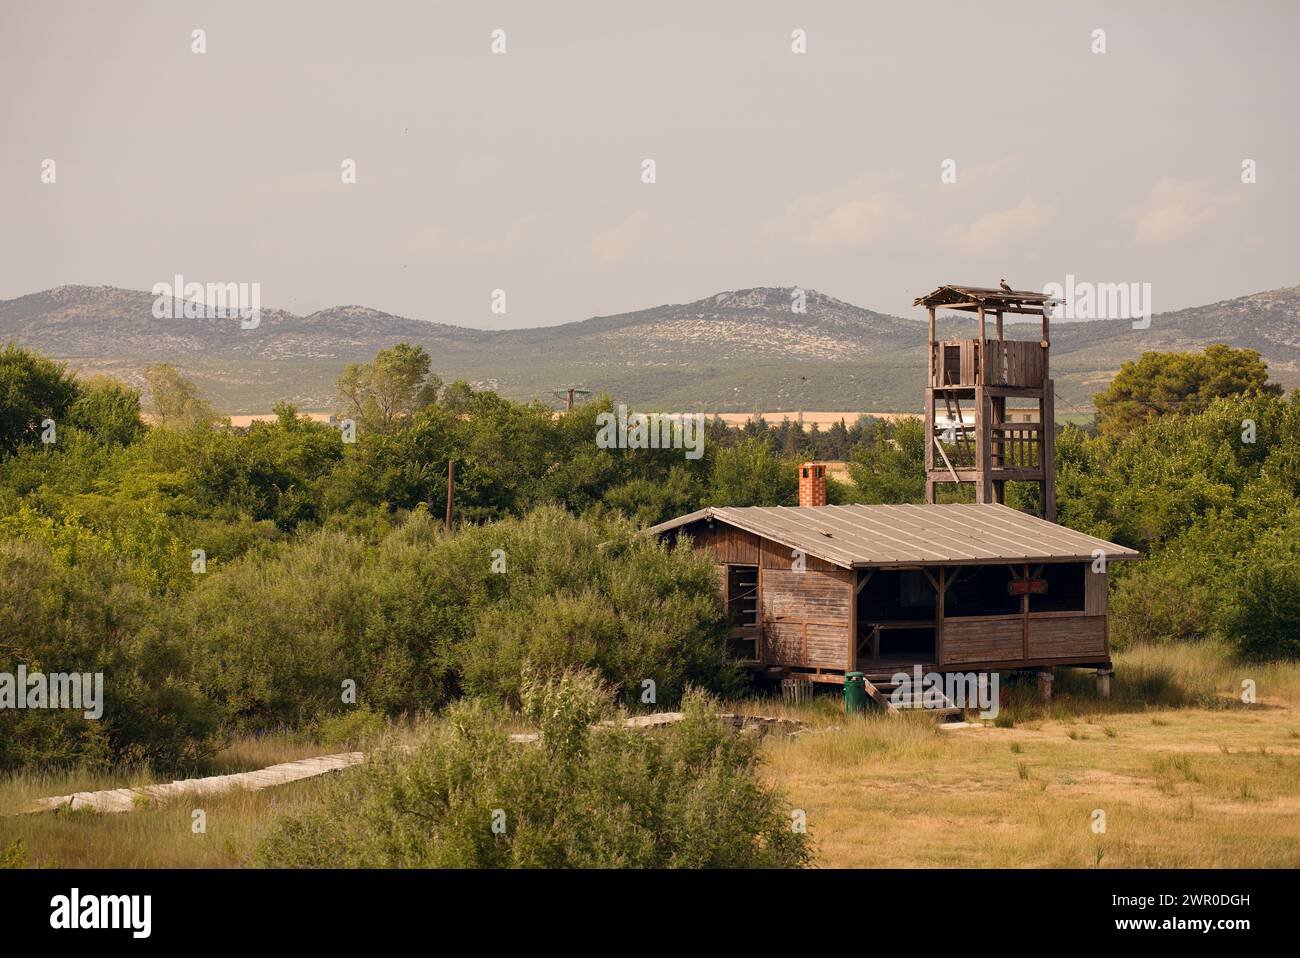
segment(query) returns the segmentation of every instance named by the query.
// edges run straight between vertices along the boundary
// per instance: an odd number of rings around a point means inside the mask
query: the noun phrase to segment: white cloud
[[[509,223],[498,232],[488,232],[485,224],[485,232],[479,236],[464,235],[454,236],[446,228],[431,224],[417,231],[407,239],[405,250],[412,255],[470,259],[487,258],[507,258],[513,255],[528,241],[535,216],[531,214]]]
[[[867,172],[834,189],[798,197],[789,203],[784,214],[768,224],[765,230],[768,234],[818,246],[857,248],[896,238],[900,230],[907,229],[910,219],[909,212],[896,187],[899,178],[893,173]]]
[[[1190,238],[1226,216],[1237,205],[1238,196],[1230,190],[1215,191],[1205,180],[1183,180],[1164,178],[1157,183],[1140,204],[1123,210],[1120,221],[1132,225],[1136,242],[1145,246],[1167,246]]]
[[[1055,213],[1055,208],[1049,204],[1041,203],[1029,197],[1025,197],[1013,207],[982,215],[966,226],[956,225],[950,226],[946,234],[949,244],[970,256],[980,256],[1003,250],[1017,241],[1033,236],[1051,221]]]
[[[878,191],[863,199],[856,199],[841,203],[827,211],[809,226],[806,236],[814,243],[830,245],[871,245],[888,237],[899,229],[906,217],[906,207],[899,195],[886,191]]]
[[[590,242],[590,252],[597,261],[606,265],[614,265],[624,262],[637,252],[644,252],[645,245],[662,232],[656,228],[648,211],[641,209],[632,212],[617,226],[607,231],[597,233]]]
[[[983,163],[958,166],[956,184],[940,184],[937,160],[930,180],[895,170],[865,172],[837,188],[798,197],[765,230],[769,236],[784,237],[826,250],[870,247],[919,250],[932,248],[936,240],[971,257],[1002,251],[1040,231],[1055,216],[1055,207],[1027,196],[1011,207],[997,209],[998,193],[1004,196],[1016,187],[1016,174],[1023,161],[1014,153]]]

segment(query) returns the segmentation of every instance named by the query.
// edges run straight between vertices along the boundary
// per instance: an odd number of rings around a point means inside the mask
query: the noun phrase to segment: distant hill
[[[552,392],[571,382],[643,405],[688,410],[743,412],[762,408],[901,411],[919,408],[925,333],[924,321],[878,313],[809,290],[804,313],[792,312],[790,288],[759,288],[725,292],[697,301],[527,330],[484,331],[396,316],[361,306],[338,306],[304,316],[264,307],[259,328],[243,331],[233,319],[154,319],[152,294],[111,287],[66,286],[0,302],[0,342],[15,341],[61,359],[82,372],[103,372],[139,384],[141,369],[154,362],[169,361],[193,379],[227,413],[265,412],[282,397],[308,410],[334,406],[334,381],[346,363],[370,358],[379,349],[403,341],[423,344],[443,379],[464,378],[516,398],[553,400]],[[1198,349],[1213,341],[1260,350],[1275,376],[1291,389],[1300,383],[1300,287],[1290,287],[1154,316],[1149,330],[1134,330],[1128,321],[1053,323],[1053,367],[1061,409],[1084,408],[1124,361],[1149,350]],[[949,336],[973,335],[974,319],[948,314],[940,318],[940,331]],[[1009,324],[1006,333],[1013,338],[1037,337],[1035,325]]]

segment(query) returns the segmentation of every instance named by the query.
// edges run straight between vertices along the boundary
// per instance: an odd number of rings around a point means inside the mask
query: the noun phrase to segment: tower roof
[[[1014,290],[1010,292],[1000,289],[947,284],[924,296],[916,298],[913,306],[940,307],[948,309],[975,312],[981,307],[990,312],[1015,312],[1041,314],[1043,305],[1052,298],[1041,292]]]

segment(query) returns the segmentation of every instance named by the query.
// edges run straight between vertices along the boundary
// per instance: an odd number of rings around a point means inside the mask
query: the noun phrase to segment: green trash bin
[[[867,697],[865,685],[865,678],[862,672],[855,671],[846,673],[844,687],[844,693],[845,713],[850,714],[860,714],[866,712],[866,701]]]

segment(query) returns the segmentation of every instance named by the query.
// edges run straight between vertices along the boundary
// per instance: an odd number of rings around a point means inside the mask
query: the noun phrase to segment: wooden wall
[[[1106,623],[1104,617],[1082,614],[1074,616],[1058,616],[1029,617],[1029,659],[1078,657],[1090,655],[1104,656],[1106,641]]]
[[[942,622],[943,644],[943,666],[985,662],[1041,661],[1055,659],[1082,659],[1094,656],[1099,662],[1109,657],[1107,626],[1107,574],[1093,573],[1088,563],[1085,573],[1084,609],[1076,613],[1051,612],[992,617],[945,617]]]
[[[1108,608],[1108,574],[1104,572],[1092,572],[1090,563],[1087,571],[1085,573],[1085,613],[1094,616],[1106,616]]]
[[[759,613],[763,628],[764,646],[762,658],[766,664],[845,670],[851,618],[852,573],[846,570],[824,571],[809,569],[803,572],[764,567],[761,572]]]
[[[697,547],[711,551],[717,565],[759,565],[759,619],[763,630],[759,657],[766,665],[845,671],[853,618],[855,573],[813,556],[804,556],[804,572],[794,571],[794,556],[788,547],[724,524],[697,523],[687,529]]]
[[[686,530],[693,536],[696,547],[712,551],[716,564],[759,566],[759,619],[761,627],[760,659],[764,664],[843,672],[847,667],[850,639],[856,627],[856,572],[810,556],[802,572],[794,571],[790,548],[725,524],[699,522]],[[1095,657],[1099,662],[1107,658],[1107,575],[1086,571],[1084,609],[1077,613],[1035,613],[995,617],[950,617],[942,620],[943,666]]]
[[[1024,633],[1024,621],[1020,615],[1006,617],[944,618],[943,623],[943,644],[944,664],[960,664],[978,662],[994,662],[1020,659],[1023,653]]]

